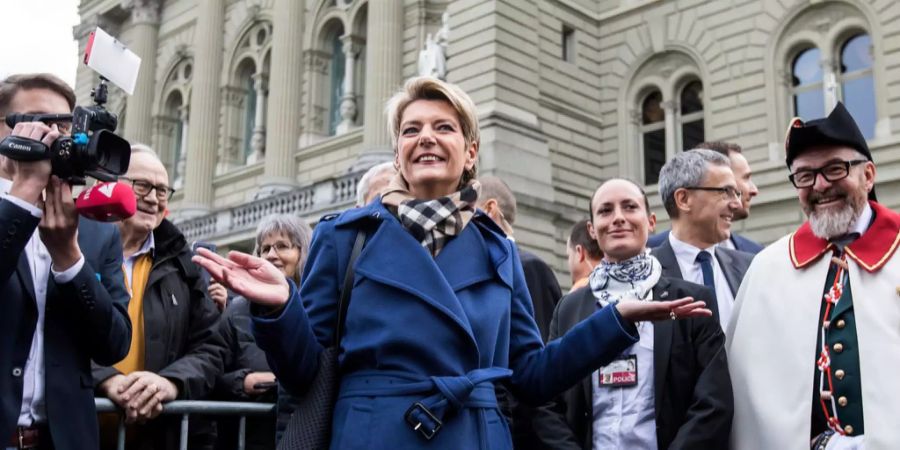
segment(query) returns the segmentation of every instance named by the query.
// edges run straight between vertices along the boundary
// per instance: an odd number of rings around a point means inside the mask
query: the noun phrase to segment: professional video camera
[[[117,116],[104,108],[108,98],[107,80],[113,82],[130,95],[134,90],[141,59],[120,42],[98,27],[90,36],[85,50],[84,63],[100,74],[100,82],[91,94],[95,104],[91,106],[76,106],[72,114],[10,114],[5,117],[6,125],[12,128],[18,123],[40,121],[48,124],[72,121],[71,136],[61,136],[48,147],[39,141],[19,136],[9,136],[0,142],[0,154],[15,160],[24,161],[51,160],[52,173],[72,184],[85,184],[85,175],[104,181],[114,181],[127,171],[131,153],[130,144],[114,133],[118,123]]]
[[[93,106],[76,106],[72,114],[11,114],[5,117],[6,126],[13,128],[17,123],[38,121],[49,123],[72,121],[72,136],[60,136],[49,148],[39,141],[19,136],[9,136],[0,143],[0,153],[14,160],[27,161],[51,159],[52,173],[73,184],[84,184],[86,175],[104,181],[113,181],[126,172],[129,164],[131,150],[129,142],[114,133],[118,123],[116,115],[103,108],[107,98],[107,80],[102,76],[98,85],[92,92]]]

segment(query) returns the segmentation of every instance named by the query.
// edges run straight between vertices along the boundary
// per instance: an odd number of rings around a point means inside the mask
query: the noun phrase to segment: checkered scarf
[[[398,174],[391,181],[382,198],[382,203],[397,215],[401,223],[412,236],[435,257],[450,240],[461,232],[474,215],[475,205],[480,189],[480,185],[477,180],[472,180],[468,185],[448,196],[430,200],[418,200],[410,194],[406,181]]]

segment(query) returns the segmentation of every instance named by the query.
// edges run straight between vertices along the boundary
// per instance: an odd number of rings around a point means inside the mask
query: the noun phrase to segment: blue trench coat
[[[332,342],[340,287],[358,228],[366,225],[370,236],[356,263],[354,284],[339,359],[342,381],[333,419],[332,449],[512,449],[508,425],[498,410],[492,382],[508,376],[513,393],[526,402],[539,404],[570,387],[638,340],[633,325],[627,325],[614,308],[603,308],[561,338],[544,347],[533,317],[532,306],[516,248],[485,214],[479,213],[434,259],[381,203],[377,201],[322,222],[316,227],[300,292],[292,286],[289,302],[278,316],[254,315],[254,329],[259,346],[265,350],[276,377],[290,389],[300,391],[315,377],[320,352]],[[434,431],[438,419],[444,424],[429,440],[424,436]]]

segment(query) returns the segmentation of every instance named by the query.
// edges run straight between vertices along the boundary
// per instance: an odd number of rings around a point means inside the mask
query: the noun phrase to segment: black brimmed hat
[[[842,103],[838,102],[834,109],[828,117],[809,121],[805,123],[799,118],[792,119],[788,129],[785,143],[786,153],[786,163],[788,168],[797,156],[810,147],[827,146],[844,146],[852,148],[858,151],[872,162],[872,156],[865,139],[853,118]]]
[[[796,117],[792,119],[787,130],[785,142],[786,156],[786,163],[789,169],[794,159],[809,148],[814,147],[826,147],[841,146],[853,148],[863,155],[870,161],[874,161],[865,139],[852,116],[841,101],[835,107],[828,117],[814,120],[804,123],[801,119]],[[874,187],[869,193],[869,199],[876,200]]]

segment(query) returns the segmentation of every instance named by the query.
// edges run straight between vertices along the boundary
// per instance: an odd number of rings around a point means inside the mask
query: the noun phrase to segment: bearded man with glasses
[[[143,145],[133,145],[128,171],[118,182],[132,185],[137,201],[137,211],[133,216],[119,223],[123,243],[125,284],[131,295],[128,310],[133,326],[131,345],[127,356],[120,363],[107,367],[95,366],[93,372],[98,393],[107,397],[124,410],[129,429],[127,435],[131,442],[140,442],[143,448],[177,448],[179,433],[179,418],[173,416],[156,418],[161,412],[165,403],[176,399],[185,400],[201,399],[209,393],[222,369],[225,346],[215,327],[220,313],[207,294],[207,286],[198,267],[191,261],[192,253],[184,235],[166,218],[168,201],[174,190],[170,188],[168,174],[153,150]],[[190,448],[203,448],[212,445],[214,434],[208,422],[199,422],[192,417],[190,427]],[[111,445],[109,439],[115,437],[116,420],[106,419],[101,422],[104,447]]]
[[[787,133],[786,148],[789,179],[797,191],[800,205],[808,220],[795,231],[771,245],[757,256],[746,276],[727,331],[727,347],[735,398],[732,448],[812,448],[869,449],[896,448],[900,438],[896,414],[900,399],[896,376],[900,368],[900,259],[895,254],[900,242],[900,215],[877,202],[874,189],[876,168],[866,141],[846,108],[840,102],[828,117],[811,121],[792,120]]]

